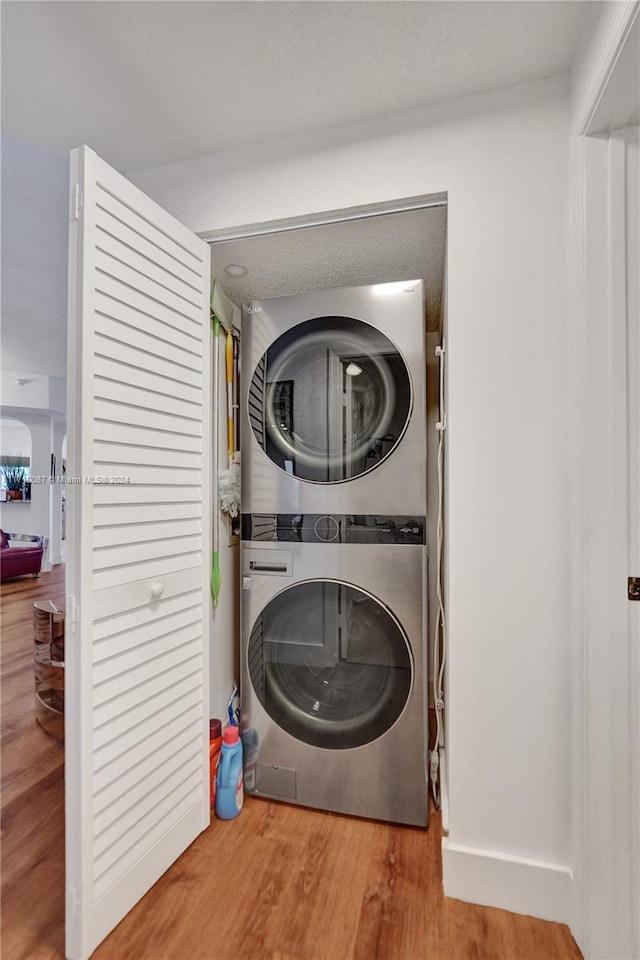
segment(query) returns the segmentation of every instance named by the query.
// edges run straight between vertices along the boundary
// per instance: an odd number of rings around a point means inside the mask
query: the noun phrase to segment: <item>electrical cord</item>
[[[444,346],[438,346],[435,351],[439,361],[439,419],[435,427],[439,434],[437,457],[438,491],[437,543],[436,550],[436,578],[437,608],[434,638],[433,667],[433,688],[436,717],[436,736],[434,745],[429,756],[429,766],[432,791],[436,806],[440,808],[442,791],[438,781],[439,773],[440,749],[444,747],[444,693],[443,689],[446,654],[446,624],[442,588],[443,526],[443,512],[444,490],[443,478],[444,468],[444,434],[446,427],[446,414],[444,408],[444,378],[445,350]]]

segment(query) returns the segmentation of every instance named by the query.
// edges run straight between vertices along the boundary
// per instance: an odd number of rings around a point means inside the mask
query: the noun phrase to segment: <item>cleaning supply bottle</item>
[[[210,719],[210,810],[215,811],[216,785],[217,773],[222,743],[221,722],[219,719]]]
[[[231,819],[237,816],[242,809],[243,801],[243,774],[242,743],[239,736],[239,727],[229,725],[224,732],[217,777],[215,812],[220,819]]]

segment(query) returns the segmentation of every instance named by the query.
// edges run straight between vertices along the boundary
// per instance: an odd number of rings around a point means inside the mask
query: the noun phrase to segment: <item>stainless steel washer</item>
[[[263,514],[243,515],[242,568],[243,573],[241,654],[245,787],[249,793],[343,813],[424,826],[428,823],[426,626],[427,622],[425,521],[423,515]]]
[[[243,511],[250,512],[344,513],[357,510],[363,513],[424,512],[426,500],[425,318],[423,281],[409,281],[323,291],[243,304],[242,375],[247,397],[242,416]]]

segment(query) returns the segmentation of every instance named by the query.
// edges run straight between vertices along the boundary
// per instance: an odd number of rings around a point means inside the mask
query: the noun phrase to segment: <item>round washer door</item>
[[[405,361],[391,340],[370,324],[349,317],[320,317],[300,323],[279,337],[262,357],[253,374],[248,400],[249,419],[256,439],[273,463],[289,474],[310,482],[331,483],[352,479],[375,468],[390,455],[399,442],[409,422],[412,400],[410,376]]]
[[[413,675],[413,663],[408,640],[397,620],[383,604],[367,593],[347,583],[328,580],[315,580],[300,583],[286,589],[271,600],[257,619],[250,636],[247,656],[251,683],[265,710],[280,727],[297,739],[312,745],[332,749],[354,748],[376,740],[392,726],[401,714],[410,695]]]

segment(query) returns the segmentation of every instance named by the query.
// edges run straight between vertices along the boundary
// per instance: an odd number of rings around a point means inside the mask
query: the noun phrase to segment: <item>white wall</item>
[[[17,420],[9,419],[0,419],[0,453],[3,455],[15,455],[22,457],[31,458],[31,435],[26,425]]]
[[[450,835],[445,848],[445,890],[454,895],[558,919],[568,919],[570,888],[569,730],[570,706],[568,619],[567,447],[568,413],[564,230],[566,217],[568,105],[565,82],[554,80],[439,108],[421,117],[398,118],[377,131],[370,125],[325,133],[325,144],[284,144],[142,172],[134,181],[193,229],[200,231],[440,191],[449,195],[448,248],[448,489],[449,683],[448,716]]]
[[[68,158],[2,134],[2,191],[2,405],[7,416],[14,412],[28,425],[32,435],[32,474],[49,476],[54,426],[52,413],[64,414],[66,403],[67,268],[68,218]],[[59,504],[60,493],[47,485],[32,485],[32,502],[0,505],[0,525],[9,531],[50,536],[54,562],[60,562],[59,516],[50,501]],[[50,567],[48,557],[42,569]]]
[[[64,379],[66,374],[67,260],[68,214],[68,158],[33,146],[15,138],[2,134],[2,189],[2,370],[25,370]]]
[[[12,370],[3,367],[0,386],[0,406],[3,410],[12,409],[43,413],[52,412],[63,415],[66,410],[66,381],[37,373]],[[38,334],[25,329],[23,336],[26,345]]]
[[[0,528],[8,532],[40,535],[50,537],[50,509],[51,487],[49,483],[32,483],[31,494],[31,501],[16,501],[0,503]],[[31,477],[48,477],[50,473],[52,419],[49,415],[29,414],[25,413],[20,416],[20,421],[29,429],[31,436]],[[43,560],[43,571],[51,568],[49,550]]]

